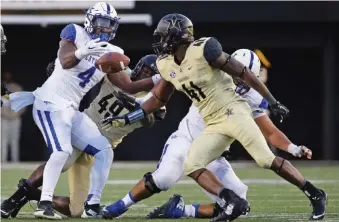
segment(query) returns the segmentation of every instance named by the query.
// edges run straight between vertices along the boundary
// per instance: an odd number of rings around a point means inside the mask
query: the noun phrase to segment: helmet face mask
[[[5,54],[6,50],[5,45],[7,41],[7,37],[5,35],[3,27],[0,25],[0,27],[1,31],[0,29],[1,34],[0,32],[1,38],[1,53],[2,55]]]
[[[139,61],[133,70],[131,74],[131,77],[132,81],[135,81],[151,77],[152,76],[159,73],[159,72],[156,66],[156,59],[157,59],[156,55],[152,54],[153,55],[147,55],[140,59]]]
[[[164,17],[160,20],[156,29],[153,34],[154,40],[152,46],[154,50],[157,55],[171,54],[175,52],[175,51],[179,45],[189,43],[194,41],[193,30],[193,25],[191,21],[185,16],[180,14],[169,14]]]
[[[102,42],[103,41],[107,42],[111,40],[115,37],[119,24],[119,20],[121,19],[117,17],[117,14],[114,8],[110,5],[106,3],[100,2],[98,3],[97,3],[86,12],[85,23],[85,29],[90,35],[92,39],[100,38]]]

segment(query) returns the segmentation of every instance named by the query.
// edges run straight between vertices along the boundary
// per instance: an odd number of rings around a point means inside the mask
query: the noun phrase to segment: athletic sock
[[[50,157],[46,164],[43,175],[43,181],[42,192],[41,196],[40,201],[52,201],[54,191],[59,178],[63,167],[67,160],[69,156],[69,154],[65,152],[59,151],[57,152],[53,152]]]

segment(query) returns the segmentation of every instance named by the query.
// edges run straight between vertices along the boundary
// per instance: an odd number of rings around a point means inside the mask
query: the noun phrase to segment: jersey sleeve
[[[208,39],[204,46],[204,50],[203,54],[206,61],[209,63],[213,61],[214,61],[221,56],[223,51],[222,48],[222,47],[218,40],[212,37],[213,38]]]
[[[69,24],[61,31],[60,38],[68,40],[74,42],[76,41],[76,28],[74,24]]]
[[[261,103],[254,107],[252,107],[252,111],[253,117],[254,119],[260,117],[267,114],[266,113],[266,112],[268,108],[268,104],[267,100],[263,98],[261,102]]]

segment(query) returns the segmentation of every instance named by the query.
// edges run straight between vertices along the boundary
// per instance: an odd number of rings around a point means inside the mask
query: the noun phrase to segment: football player
[[[72,217],[80,217],[84,210],[84,203],[86,200],[89,188],[90,171],[94,158],[88,154],[74,149],[71,157],[66,163],[63,170],[68,170],[70,197],[53,196],[53,208],[64,215]],[[122,113],[126,113],[136,107],[134,103],[127,104],[126,98],[121,98],[124,102],[118,100],[122,94],[118,94],[120,89],[111,83],[107,76],[104,80],[101,86],[99,94],[91,104],[89,108],[84,111],[93,122],[99,123],[102,118],[112,115],[116,115]],[[1,208],[1,216],[5,218],[10,216],[15,217],[23,205],[30,200],[40,201],[41,190],[36,189],[42,185],[43,177],[43,171],[46,165],[42,163],[31,175],[28,179],[21,179],[18,186],[18,190],[9,198],[2,203]],[[111,142],[113,150],[118,145],[127,134],[144,125],[151,125],[154,120],[162,120],[166,113],[165,109],[159,112],[154,114],[154,119],[131,125],[129,128],[113,128],[109,131],[105,131],[101,130],[101,133]],[[155,65],[156,55],[147,55],[141,59],[131,73],[131,80],[135,83],[154,76],[159,73]],[[53,72],[54,64],[50,63],[47,69],[47,75]],[[135,96],[144,96],[147,92],[140,92]],[[98,214],[99,209],[95,209],[96,211],[92,214]],[[76,121],[73,126],[80,127]],[[145,96],[150,98],[151,95]]]
[[[73,153],[73,146],[85,153],[94,156],[93,166],[91,170],[91,185],[85,207],[83,217],[96,217],[91,212],[98,212],[103,188],[107,180],[113,157],[113,153],[110,142],[103,136],[94,122],[86,114],[78,111],[79,104],[85,94],[95,85],[103,79],[106,74],[97,69],[94,65],[96,60],[102,55],[108,52],[116,52],[123,53],[122,49],[107,43],[115,37],[119,23],[119,18],[113,6],[104,2],[98,2],[87,10],[84,27],[73,24],[67,25],[60,34],[61,40],[53,73],[41,87],[34,91],[33,117],[36,124],[42,133],[51,154],[44,169],[44,178],[42,188],[42,193],[37,210],[34,214],[37,218],[60,219],[62,218],[53,212],[52,205],[52,199],[55,187],[65,163]],[[148,86],[144,89],[152,88],[153,84]]]
[[[154,33],[154,41],[153,48],[158,56],[157,66],[163,78],[155,89],[152,97],[137,110],[126,115],[105,119],[103,123],[113,127],[119,127],[131,124],[141,119],[166,104],[174,89],[181,91],[191,98],[205,122],[206,126],[203,132],[193,141],[184,164],[185,174],[192,178],[203,188],[210,193],[224,200],[226,204],[221,213],[211,221],[234,220],[246,211],[249,206],[248,202],[232,191],[226,188],[214,174],[206,168],[208,164],[219,157],[224,151],[225,147],[229,146],[235,139],[240,142],[254,159],[260,167],[270,169],[286,180],[300,188],[309,198],[314,208],[311,219],[319,219],[324,217],[325,211],[326,194],[307,181],[293,166],[290,162],[274,155],[269,148],[263,135],[253,119],[250,108],[245,99],[236,94],[232,76],[240,78],[264,97],[270,106],[272,113],[280,116],[282,121],[288,114],[288,109],[277,101],[261,81],[254,75],[250,69],[223,51],[220,43],[214,38],[207,37],[194,40],[192,22],[186,16],[179,14],[168,14],[161,19]],[[154,181],[150,177],[149,181]]]
[[[311,159],[313,152],[304,146],[298,146],[293,144],[272,122],[266,113],[267,105],[268,105],[265,99],[253,89],[250,88],[240,80],[235,80],[236,90],[241,96],[247,99],[252,111],[253,118],[268,142],[278,148],[293,155],[294,157]],[[150,218],[171,218],[188,217],[211,218],[219,214],[224,204],[222,200],[216,196],[208,193],[205,191],[215,203],[202,205],[199,204],[185,205],[183,199],[180,195],[174,195],[170,200],[160,207],[152,211],[147,217]],[[240,189],[244,186],[241,182],[236,183],[240,179],[234,176],[235,175],[229,163],[225,160],[214,161],[207,166],[207,169],[211,170],[222,182],[224,186],[235,191],[241,198],[246,198],[240,191],[245,189]],[[259,78],[260,60],[252,51],[245,49],[241,49],[234,52],[231,56],[252,70],[255,75]],[[196,130],[199,134],[203,131],[204,125],[203,121],[197,109],[192,109],[187,116],[196,116],[193,120],[200,119],[201,125]],[[169,150],[173,145],[178,143],[178,138],[174,138],[165,144],[169,144],[166,152],[162,158],[162,164],[165,158],[176,158],[176,156],[172,154],[173,157],[169,156],[172,152]],[[173,133],[186,142],[189,135],[179,128],[178,132]],[[180,143],[173,149],[179,150],[183,149],[187,151],[188,147],[184,147],[185,143]],[[192,117],[187,120],[188,126],[193,126]],[[236,186],[229,188],[230,184],[236,184]],[[189,146],[192,142],[192,140],[186,143]],[[180,149],[177,148],[181,144]],[[195,132],[193,130],[189,132]]]
[[[188,113],[181,122],[177,131],[172,134],[168,139],[164,147],[162,155],[156,170],[152,173],[147,173],[144,179],[139,182],[124,198],[103,209],[103,213],[106,218],[120,215],[126,211],[128,207],[158,192],[166,190],[181,179],[184,174],[183,170],[184,166],[183,163],[187,155],[188,150],[194,139],[203,131],[205,124],[196,107],[192,105]],[[268,105],[265,99],[258,93],[237,79],[236,83],[237,87],[236,91],[243,97],[247,99],[252,111],[253,117],[266,138],[270,143],[275,145],[297,157],[304,157],[311,158],[312,152],[304,146],[297,146],[290,142],[286,136],[272,124],[265,111]],[[199,205],[201,204],[186,205],[183,209],[184,203],[182,197],[177,195],[172,198],[165,204],[155,210],[146,217],[151,218],[167,218],[190,217],[212,217],[218,215],[224,204],[220,198],[205,191],[212,199],[216,203],[209,205]],[[247,186],[241,182],[234,172],[229,163],[224,158],[220,157],[207,165],[207,168],[218,177],[225,187],[233,191],[242,198],[246,199]],[[240,49],[233,53],[231,56],[250,68],[259,79],[260,62],[259,58],[252,51],[245,49]],[[153,183],[153,190],[148,189],[150,183]],[[152,177],[153,181],[146,181]]]

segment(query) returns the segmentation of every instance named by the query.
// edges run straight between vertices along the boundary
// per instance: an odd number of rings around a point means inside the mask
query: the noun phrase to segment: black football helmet
[[[141,58],[131,73],[131,80],[134,81],[147,78],[159,73],[159,72],[156,65],[157,56],[154,54],[149,54],[151,55],[147,55]]]
[[[174,14],[169,14],[165,16],[160,20],[156,29],[153,34],[154,38],[154,42],[152,46],[155,52],[158,56],[165,54],[172,54],[176,49],[178,45],[189,43],[194,41],[193,24],[190,19],[185,16],[181,14],[173,13]]]

